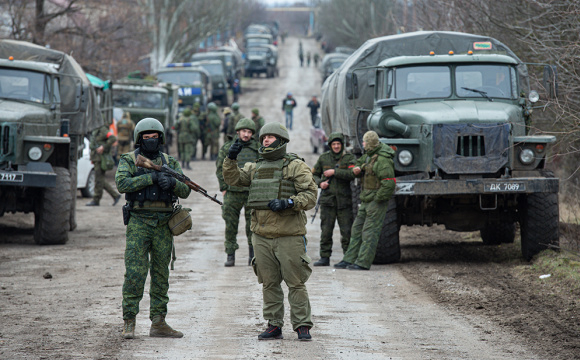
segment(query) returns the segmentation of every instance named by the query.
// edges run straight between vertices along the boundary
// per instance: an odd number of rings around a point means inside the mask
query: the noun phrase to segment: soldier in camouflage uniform
[[[92,201],[86,204],[86,206],[99,206],[103,193],[103,188],[110,194],[114,201],[112,205],[116,205],[121,196],[106,180],[105,175],[107,170],[103,168],[104,157],[110,156],[112,145],[116,142],[116,138],[110,130],[108,126],[104,125],[99,128],[94,130],[91,134],[90,145],[89,144],[91,152],[90,157],[91,162],[94,164],[95,180],[95,187]]]
[[[221,122],[220,116],[217,112],[218,108],[216,104],[212,102],[213,103],[208,104],[208,112],[206,120],[206,145],[208,145],[210,149],[210,160],[216,160],[219,150],[219,137]]]
[[[254,139],[259,142],[258,136],[262,127],[265,125],[265,121],[263,117],[259,115],[259,109],[255,108],[251,109],[252,115],[251,119],[255,122],[254,123],[256,128],[256,132],[254,134]]]
[[[220,150],[216,163],[216,174],[224,199],[222,209],[222,216],[226,224],[225,235],[225,251],[227,255],[226,267],[235,266],[235,252],[239,247],[237,240],[238,227],[240,215],[240,211],[244,208],[245,219],[246,223],[246,232],[249,249],[249,266],[254,254],[251,240],[251,216],[250,209],[246,206],[249,192],[249,188],[245,187],[230,186],[225,183],[222,172],[223,162],[229,151],[230,146],[236,141],[240,142],[243,146],[242,152],[237,157],[239,167],[243,167],[248,162],[252,163],[257,161],[259,157],[258,150],[260,146],[258,142],[253,137],[255,130],[254,122],[246,118],[239,121],[236,126],[237,137],[224,144]]]
[[[305,284],[312,271],[309,265],[311,260],[306,251],[306,216],[304,211],[313,208],[316,202],[317,188],[310,169],[296,154],[286,154],[286,147],[289,140],[288,130],[280,123],[269,123],[264,126],[259,134],[262,146],[258,149],[261,157],[256,163],[247,162],[242,169],[238,165],[237,156],[243,150],[243,145],[237,141],[232,144],[223,164],[223,177],[228,185],[249,187],[248,207],[252,208],[252,241],[255,254],[253,265],[259,283],[263,283],[263,314],[269,325],[268,329],[257,337],[261,340],[278,339],[283,338],[281,329],[284,324],[284,294],[280,282],[285,282],[289,289],[290,317],[293,328],[298,334],[298,340],[312,340],[309,330],[312,326],[310,302]]]
[[[185,109],[176,125],[176,129],[178,133],[178,143],[179,151],[178,151],[183,168],[187,169],[191,169],[189,163],[192,158],[194,158],[194,144],[196,143],[199,136],[199,125],[196,118],[192,113],[190,109]]]
[[[228,128],[226,134],[232,138],[236,135],[235,127],[236,127],[237,122],[241,120],[241,119],[246,117],[239,112],[240,105],[236,102],[234,102],[231,107],[231,108],[233,112],[232,114],[229,118],[228,124]]]
[[[363,137],[363,146],[366,152],[357,162],[353,170],[353,174],[358,177],[363,176],[360,199],[361,204],[351,230],[351,237],[348,249],[341,262],[334,265],[335,268],[347,268],[351,270],[369,270],[374,259],[379,238],[389,201],[395,189],[395,182],[393,157],[396,153],[389,146],[380,142],[377,133],[369,130]]]
[[[183,337],[182,333],[171,328],[165,321],[167,311],[169,280],[169,267],[173,244],[173,236],[168,225],[173,209],[173,204],[180,198],[187,198],[191,191],[187,185],[164,173],[136,167],[135,162],[136,156],[140,154],[151,160],[158,165],[166,164],[173,169],[181,173],[181,169],[177,160],[160,151],[165,141],[164,128],[160,122],[152,118],[144,118],[137,124],[134,137],[138,150],[122,155],[116,174],[116,183],[119,191],[126,194],[127,204],[123,209],[131,214],[127,224],[126,236],[125,269],[122,304],[124,324],[123,337],[129,339],[135,338],[135,318],[139,311],[139,303],[142,298],[148,270],[151,274],[150,289],[150,318],[152,322],[149,336],[158,337]]]
[[[131,119],[129,112],[124,112],[122,119],[117,122],[117,138],[118,142],[117,157],[117,162],[121,155],[128,152],[132,150],[131,144],[133,137],[133,132],[135,128],[135,124]]]
[[[319,198],[320,206],[321,232],[320,249],[320,260],[312,265],[317,266],[329,266],[329,260],[332,253],[333,240],[332,236],[336,220],[340,228],[343,253],[346,253],[350,239],[353,220],[352,203],[352,196],[350,184],[354,177],[352,170],[356,162],[356,157],[352,154],[346,152],[344,148],[344,136],[340,133],[331,133],[327,142],[331,150],[322,154],[316,163],[312,171],[316,182],[322,190]]]
[[[207,112],[201,113],[200,108],[200,104],[196,102],[193,106],[192,111],[194,116],[196,116],[198,120],[200,131],[199,141],[201,142],[201,159],[205,161],[205,157],[207,150],[207,144],[208,146],[207,139],[206,128]],[[194,145],[194,148],[197,149],[197,141]]]

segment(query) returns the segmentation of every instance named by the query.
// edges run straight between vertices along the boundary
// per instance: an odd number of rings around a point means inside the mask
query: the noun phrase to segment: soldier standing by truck
[[[109,130],[108,126],[104,125],[99,128],[94,130],[91,135],[90,145],[91,153],[90,157],[91,161],[94,165],[95,177],[95,186],[93,200],[85,205],[88,206],[99,206],[103,193],[104,188],[112,197],[114,201],[112,205],[116,205],[121,196],[106,180],[105,175],[107,170],[112,170],[114,165],[114,161],[111,155],[111,148],[117,139]]]
[[[344,255],[347,251],[350,240],[353,221],[351,182],[355,177],[352,171],[356,162],[356,158],[353,154],[347,153],[344,147],[344,136],[340,133],[333,133],[329,135],[328,143],[330,150],[321,155],[312,170],[315,181],[322,190],[319,197],[321,226],[320,253],[320,259],[312,265],[317,266],[329,266],[333,243],[332,239],[335,222],[338,222],[341,234],[341,244]]]
[[[233,143],[223,164],[223,174],[225,182],[229,185],[250,187],[248,205],[252,210],[252,239],[255,255],[253,266],[259,282],[263,284],[263,316],[268,322],[268,329],[258,336],[259,340],[283,339],[282,328],[284,324],[284,295],[281,285],[283,280],[289,288],[290,317],[294,331],[298,333],[298,340],[311,340],[310,329],[313,325],[311,318],[311,310],[308,293],[305,284],[312,271],[309,265],[311,260],[306,251],[306,216],[304,212],[315,206],[317,189],[309,167],[297,155],[285,153],[289,137],[287,129],[279,123],[269,123],[263,127],[260,134],[261,145],[259,152],[262,158],[255,163],[246,163],[243,168],[239,168],[237,158],[244,147],[239,143]]]
[[[352,226],[350,243],[342,261],[334,265],[335,268],[355,270],[369,270],[373,262],[379,237],[387,210],[388,203],[395,189],[395,182],[393,158],[396,153],[390,147],[380,142],[377,133],[373,131],[367,131],[363,137],[363,144],[365,153],[357,162],[353,170],[354,176],[363,176],[361,196],[361,205],[358,211],[357,216]]]
[[[151,274],[150,295],[150,317],[152,324],[149,333],[151,337],[164,337],[181,338],[184,334],[171,328],[166,322],[169,282],[169,267],[173,245],[173,236],[167,222],[173,213],[173,204],[178,198],[187,198],[192,190],[187,185],[165,173],[135,167],[136,155],[142,155],[157,165],[165,164],[182,174],[179,164],[174,158],[160,151],[165,141],[165,133],[163,125],[157,120],[152,118],[144,118],[136,126],[134,139],[139,148],[134,152],[122,155],[115,178],[117,186],[121,192],[126,194],[128,204],[123,208],[126,227],[125,269],[122,306],[124,323],[122,337],[132,340],[135,336],[136,317],[139,312],[139,303],[142,299],[148,270]]]
[[[236,127],[237,137],[225,143],[220,150],[216,163],[216,175],[218,179],[220,189],[224,198],[224,204],[222,208],[222,216],[226,224],[225,235],[225,251],[227,255],[227,260],[224,266],[229,267],[235,265],[235,252],[239,247],[237,240],[238,227],[240,215],[240,211],[244,208],[247,240],[249,247],[249,266],[254,254],[251,239],[251,214],[250,209],[246,206],[249,192],[249,188],[245,187],[231,186],[225,183],[222,172],[223,162],[227,155],[231,145],[236,141],[240,142],[244,146],[238,157],[238,166],[242,167],[248,162],[252,163],[257,161],[259,157],[258,150],[260,146],[258,141],[253,138],[255,131],[255,126],[252,120],[246,118],[239,121]]]
[[[130,151],[131,151],[131,147],[133,135],[133,132],[135,128],[135,124],[131,119],[129,112],[124,112],[122,119],[117,122],[117,138],[118,142],[117,157],[117,161],[119,160],[121,155]]]
[[[194,136],[196,132],[199,136],[199,126],[196,126],[192,117],[192,113],[190,109],[185,109],[182,114],[176,126],[176,129],[178,133],[178,140],[179,154],[182,168],[191,169],[189,164],[194,152],[194,143],[198,136]]]

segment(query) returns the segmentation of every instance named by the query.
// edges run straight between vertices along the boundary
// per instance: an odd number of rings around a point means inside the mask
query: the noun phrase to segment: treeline
[[[562,185],[569,190],[579,190],[580,138],[580,53],[580,3],[576,0],[411,0],[397,1],[393,0],[320,0],[318,14],[319,30],[324,39],[336,46],[345,45],[356,48],[370,38],[404,32],[423,30],[458,31],[494,37],[507,45],[526,63],[545,63],[557,66],[559,86],[559,98],[544,109],[537,109],[534,114],[536,132],[547,132],[555,134],[559,138],[549,166],[558,171],[563,179]],[[541,85],[541,79],[535,79],[531,86],[537,88]]]

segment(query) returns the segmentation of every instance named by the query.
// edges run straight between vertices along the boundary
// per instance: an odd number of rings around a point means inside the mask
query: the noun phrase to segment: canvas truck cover
[[[374,104],[374,92],[375,70],[361,70],[357,71],[359,97],[355,101],[351,100],[351,82],[352,71],[357,68],[377,65],[383,60],[398,56],[413,56],[428,55],[433,50],[437,55],[448,54],[451,50],[456,54],[466,54],[470,49],[477,53],[490,53],[507,55],[513,58],[519,63],[518,67],[520,82],[525,89],[529,86],[526,67],[516,55],[506,46],[494,38],[457,32],[421,31],[410,33],[386,36],[368,40],[350,56],[344,62],[324,83],[322,87],[321,106],[322,125],[326,133],[340,132],[352,139],[356,136],[356,129],[358,112],[356,108],[372,109]]]
[[[104,124],[98,106],[96,94],[83,70],[74,58],[60,51],[50,49],[34,44],[28,42],[12,40],[0,40],[0,58],[7,59],[12,55],[15,60],[23,60],[48,63],[57,65],[59,73],[66,76],[62,76],[60,85],[61,105],[61,110],[63,117],[70,120],[70,133],[79,135],[88,133]],[[89,99],[86,113],[78,111],[76,95],[76,89],[79,79],[89,92]]]

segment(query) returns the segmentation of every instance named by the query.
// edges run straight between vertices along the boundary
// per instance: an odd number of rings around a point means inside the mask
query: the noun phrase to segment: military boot
[[[251,262],[254,256],[254,251],[253,246],[250,245],[249,248],[249,257],[248,264],[250,267],[251,263]]]
[[[125,339],[134,339],[135,337],[135,331],[136,319],[134,318],[132,319],[128,319],[124,320],[124,326],[123,330],[122,335]]]
[[[179,338],[183,337],[183,333],[175,330],[170,327],[165,321],[165,315],[155,315],[152,320],[152,323],[150,331],[150,337],[164,337]]]
[[[235,265],[235,254],[228,254],[227,256],[227,260],[224,265],[226,267],[231,267]]]
[[[321,257],[320,260],[317,261],[313,263],[313,266],[330,266],[329,257]]]
[[[92,201],[86,204],[86,206],[101,206],[98,204],[100,203],[94,200],[92,200]]]
[[[187,170],[191,170],[190,164],[189,160],[187,163],[186,161],[186,168]]]

